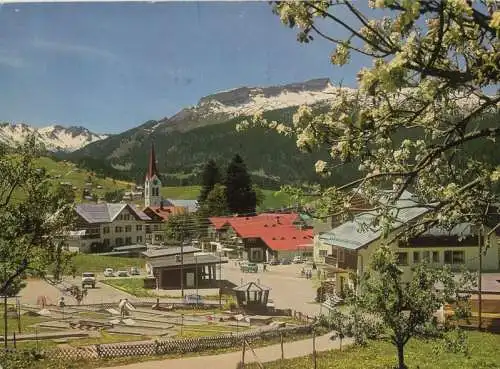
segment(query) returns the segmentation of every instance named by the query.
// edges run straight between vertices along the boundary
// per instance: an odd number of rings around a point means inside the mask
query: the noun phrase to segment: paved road
[[[298,277],[303,265],[287,265],[271,266],[267,272],[251,273],[242,273],[239,268],[231,262],[223,267],[221,276],[237,285],[252,281],[258,282],[271,288],[270,297],[274,301],[277,308],[290,308],[313,316],[319,312],[319,305],[314,303],[315,293],[312,280]],[[36,304],[38,296],[45,296],[50,304],[55,304],[61,295],[60,291],[43,280],[29,280],[26,287],[20,292],[22,304]],[[130,295],[105,284],[98,282],[95,289],[88,289],[88,293],[82,304],[93,304],[107,302],[117,302],[122,298],[137,299]],[[80,277],[74,278],[69,277],[65,281],[79,286]],[[76,303],[70,297],[66,297],[68,304]],[[161,298],[161,302],[169,302],[168,299]],[[217,294],[219,290],[215,289],[213,293],[207,294]],[[175,291],[168,293],[173,295]],[[195,292],[192,290],[185,293]]]
[[[32,279],[27,281],[27,285],[20,293],[22,304],[29,304],[36,305],[38,296],[45,296],[49,304],[56,304],[62,294],[58,289],[43,280]],[[88,294],[83,301],[83,304],[93,304],[107,302],[116,302],[123,298],[133,299],[133,296],[118,290],[102,283],[98,282],[95,289],[88,289]],[[70,277],[64,281],[77,285],[81,284],[80,278],[74,279]],[[68,304],[75,304],[76,302],[70,297],[65,297]]]
[[[311,315],[315,315],[319,313],[320,309],[320,305],[313,302],[316,294],[313,285],[313,281],[300,277],[300,271],[304,266],[303,264],[293,265],[281,265],[268,267],[270,271],[254,273],[242,273],[239,268],[231,262],[223,266],[222,277],[238,285],[247,282],[259,280],[261,284],[271,288],[269,299],[274,300],[276,308],[289,308]]]
[[[202,356],[152,361],[148,361],[126,365],[113,367],[105,367],[108,369],[161,369],[165,368],[186,369],[205,369],[209,368],[226,369],[235,369],[241,360],[241,351],[211,356]],[[305,356],[312,353],[312,338],[304,340],[286,343],[284,345],[284,358],[293,358]],[[281,353],[280,344],[265,347],[257,348],[254,351],[259,361],[263,363],[281,359]],[[319,352],[339,348],[339,342],[330,339],[331,334],[327,334],[316,339],[316,351]],[[257,360],[250,350],[247,350],[245,356],[245,363],[253,362]],[[351,341],[346,340],[343,344],[347,344]]]

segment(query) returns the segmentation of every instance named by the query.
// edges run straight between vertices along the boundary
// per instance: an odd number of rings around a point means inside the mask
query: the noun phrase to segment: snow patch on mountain
[[[41,128],[37,128],[23,123],[4,123],[0,125],[0,142],[12,146],[22,143],[30,135],[34,134],[38,140],[43,143],[48,150],[53,151],[65,151],[69,152],[77,150],[91,143],[107,138],[109,135],[94,133],[83,127],[65,127],[58,125],[53,125]]]
[[[242,87],[220,92],[201,98],[197,105],[183,109],[170,118],[163,120],[159,126],[153,129],[179,130],[184,131],[192,129],[208,124],[213,124],[226,121],[239,116],[250,116],[261,111],[270,111],[305,105],[313,105],[332,101],[339,97],[340,88],[333,86],[329,79],[321,78],[298,83],[266,87]],[[343,88],[344,92],[348,91],[356,94],[355,89]]]

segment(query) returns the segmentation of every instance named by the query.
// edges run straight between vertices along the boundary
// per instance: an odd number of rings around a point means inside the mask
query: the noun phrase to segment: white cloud
[[[37,39],[33,42],[33,46],[37,48],[56,52],[61,53],[73,54],[82,56],[87,57],[95,57],[103,59],[110,61],[116,59],[116,55],[106,50],[97,48],[90,46],[74,44],[69,44],[51,41],[41,40]]]
[[[14,68],[22,68],[26,66],[26,61],[21,57],[16,55],[3,52],[0,51],[0,65],[9,67]]]

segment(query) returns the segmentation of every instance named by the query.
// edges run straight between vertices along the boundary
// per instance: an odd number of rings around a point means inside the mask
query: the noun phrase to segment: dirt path
[[[241,360],[241,351],[218,355],[191,357],[176,359],[170,359],[155,361],[145,361],[122,366],[110,367],[106,367],[109,369],[161,369],[165,368],[186,369],[205,369],[209,368],[226,369],[235,369],[237,365]],[[312,353],[312,338],[309,339],[286,343],[284,345],[284,358],[294,358],[308,355]],[[280,344],[265,347],[257,348],[254,350],[257,357],[262,363],[281,359],[281,353]],[[316,338],[316,350],[319,352],[339,348],[339,341],[330,339],[331,334],[327,334]],[[247,363],[256,361],[255,357],[250,350],[246,350],[245,361]],[[348,342],[344,342],[343,345],[348,344]]]

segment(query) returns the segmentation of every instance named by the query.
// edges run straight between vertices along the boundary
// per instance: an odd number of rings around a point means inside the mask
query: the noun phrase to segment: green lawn
[[[461,369],[492,369],[500,367],[500,335],[475,332],[469,332],[470,358],[460,354],[447,353],[441,350],[435,350],[438,341],[410,340],[406,347],[405,358],[409,369],[442,369],[446,368]],[[394,348],[389,342],[381,340],[371,342],[365,347],[351,347],[341,352],[336,350],[318,354],[317,369],[391,369],[395,367],[396,361],[396,352]],[[266,369],[299,369],[314,368],[311,356],[310,356],[264,364]],[[245,368],[259,368],[254,364],[248,364]]]
[[[132,267],[136,267],[140,269],[141,273],[144,273],[145,264],[144,259],[109,256],[101,256],[93,254],[77,254],[72,259],[75,266],[76,266],[78,275],[84,272],[97,272],[102,273],[107,268],[111,268],[115,270],[128,270]]]
[[[163,187],[161,189],[161,194],[164,198],[179,199],[194,200],[198,197],[201,187],[197,185],[187,186]]]
[[[144,284],[143,278],[109,278],[101,281],[101,282],[106,284],[137,297],[157,297],[156,290],[147,289],[143,288]],[[160,296],[164,296],[161,293]]]
[[[34,333],[35,329],[32,325],[40,323],[46,321],[51,320],[46,317],[36,316],[32,316],[24,314],[25,315],[21,314],[21,333]],[[12,318],[10,317],[7,319],[8,333],[10,336],[14,333],[19,334],[18,327],[18,322],[17,318]],[[3,335],[5,325],[4,321],[3,308],[3,304],[1,305],[0,322],[0,331]]]
[[[173,187],[162,187],[161,192],[162,196],[166,198],[179,199],[195,199],[198,197],[201,187],[196,185],[191,186]],[[277,190],[262,189],[265,196],[264,203],[260,207],[261,209],[278,208],[291,205],[289,202],[289,199],[287,195],[282,193],[277,194]]]

